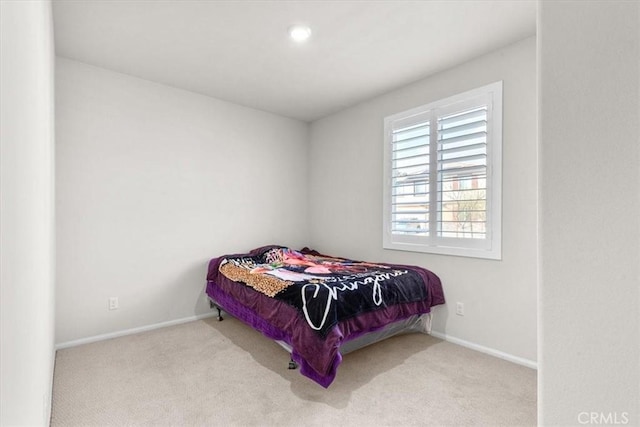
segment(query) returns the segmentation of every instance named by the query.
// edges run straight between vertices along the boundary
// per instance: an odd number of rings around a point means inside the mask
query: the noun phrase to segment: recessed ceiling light
[[[289,28],[289,34],[291,38],[295,41],[299,43],[306,41],[311,35],[311,30],[308,26],[304,25],[294,25]]]

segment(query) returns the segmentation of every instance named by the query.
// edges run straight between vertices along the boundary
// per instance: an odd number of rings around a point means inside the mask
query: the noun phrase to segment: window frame
[[[387,249],[498,260],[502,259],[501,245],[502,235],[502,159],[503,81],[498,81],[493,83],[385,117],[384,122],[384,143],[383,226],[383,248]],[[407,125],[428,121],[430,126],[429,163],[431,190],[437,184],[438,164],[437,151],[438,119],[445,116],[484,105],[487,106],[486,167],[486,239],[470,238],[440,237],[430,229],[429,236],[418,236],[395,234],[391,233],[392,217],[392,193],[393,131]],[[429,217],[438,212],[429,205]]]

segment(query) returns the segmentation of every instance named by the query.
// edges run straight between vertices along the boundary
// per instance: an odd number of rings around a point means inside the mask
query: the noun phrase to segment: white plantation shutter
[[[438,235],[445,237],[486,239],[486,197],[487,157],[487,106],[482,106],[438,118],[438,205]]]
[[[499,259],[501,255],[501,204],[500,199],[501,177],[501,119],[502,83],[498,82],[475,90],[385,118],[385,178],[383,243],[385,248]]]
[[[404,234],[426,235],[429,231],[429,211],[428,206],[429,198],[430,138],[430,122],[423,119],[414,124],[402,123],[393,131],[392,152],[392,178],[391,227],[393,233]]]

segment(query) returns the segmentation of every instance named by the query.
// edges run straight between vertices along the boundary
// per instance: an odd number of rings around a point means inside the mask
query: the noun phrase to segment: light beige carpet
[[[280,346],[228,315],[222,323],[213,318],[58,351],[55,365],[52,426],[157,425],[239,425],[340,425],[344,426],[403,425],[536,425],[536,371],[420,334],[398,336],[346,355],[334,383],[326,390],[294,370],[287,370],[289,356]]]

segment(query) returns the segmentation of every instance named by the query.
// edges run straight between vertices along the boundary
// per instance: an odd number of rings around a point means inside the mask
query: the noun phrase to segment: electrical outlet
[[[462,316],[464,316],[464,304],[461,302],[457,302],[456,305],[456,314]]]
[[[118,309],[119,305],[118,298],[116,297],[110,297],[109,300],[109,310],[114,310]]]

